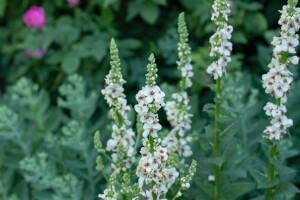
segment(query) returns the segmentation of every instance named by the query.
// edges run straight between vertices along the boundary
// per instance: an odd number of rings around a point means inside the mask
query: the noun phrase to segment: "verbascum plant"
[[[162,145],[167,147],[169,153],[174,153],[179,155],[182,160],[186,157],[192,156],[192,151],[189,144],[192,138],[186,134],[191,128],[191,119],[192,115],[190,112],[191,107],[189,104],[190,100],[188,94],[186,90],[192,86],[191,78],[194,76],[193,67],[191,64],[191,49],[188,44],[188,33],[184,17],[184,13],[180,13],[178,20],[178,28],[179,36],[180,40],[178,44],[178,50],[179,60],[177,63],[181,76],[180,87],[180,92],[172,94],[172,101],[166,102],[165,111],[166,109],[167,118],[170,123],[172,128],[169,134],[162,140]]]
[[[156,85],[157,71],[154,55],[152,53],[149,58],[149,64],[147,65],[146,84],[138,93],[136,97],[138,104],[134,107],[139,116],[140,121],[143,125],[142,141],[143,145],[140,151],[141,157],[138,164],[136,173],[139,178],[139,186],[142,192],[142,196],[146,199],[162,199],[167,193],[169,189],[175,181],[179,174],[174,166],[167,166],[167,161],[168,157],[167,148],[163,148],[161,145],[161,140],[158,136],[158,132],[163,128],[160,124],[157,111],[165,105],[164,101],[165,93]]]
[[[295,55],[296,53],[296,48],[299,44],[299,37],[297,33],[300,27],[300,8],[296,7],[298,0],[288,0],[288,4],[283,6],[282,10],[280,11],[281,15],[278,23],[281,25],[281,29],[280,36],[273,38],[272,44],[274,47],[272,61],[268,66],[270,69],[268,73],[262,76],[262,81],[265,92],[275,98],[275,103],[269,101],[264,108],[266,115],[270,117],[271,119],[270,125],[265,128],[263,136],[269,142],[269,162],[267,175],[268,179],[272,184],[266,188],[265,199],[270,200],[281,195],[277,192],[280,190],[280,185],[290,185],[290,188],[294,188],[288,183],[283,183],[281,179],[281,175],[278,171],[281,162],[278,150],[279,143],[288,132],[288,128],[293,125],[293,121],[286,116],[287,111],[286,107],[287,95],[289,91],[293,80],[293,76],[288,67],[290,65],[297,65],[299,61],[299,57]]]
[[[214,117],[214,124],[213,155],[215,160],[214,169],[214,175],[210,175],[208,179],[214,183],[214,199],[217,200],[221,199],[221,177],[222,163],[218,161],[220,161],[220,150],[221,130],[221,125],[220,121],[221,113],[221,98],[222,78],[226,73],[226,69],[227,65],[231,60],[230,56],[232,49],[232,44],[230,41],[233,28],[232,26],[227,24],[228,18],[231,12],[229,3],[225,0],[215,0],[212,7],[211,16],[211,20],[214,21],[217,27],[216,32],[210,37],[209,41],[211,45],[210,52],[209,56],[213,58],[213,63],[207,67],[207,73],[213,76],[216,81],[216,85],[214,87],[215,96]]]
[[[101,91],[104,97],[111,109],[111,114],[114,121],[112,128],[112,137],[107,142],[106,152],[112,152],[111,158],[107,155],[101,145],[99,140],[100,136],[99,132],[96,133],[95,138],[95,146],[100,153],[104,154],[104,156],[110,160],[113,173],[123,176],[126,171],[132,168],[136,161],[135,157],[136,153],[135,146],[135,134],[133,130],[129,126],[133,123],[128,119],[128,114],[131,108],[127,104],[126,95],[125,97],[123,85],[125,81],[122,76],[121,72],[120,61],[117,46],[114,39],[112,38],[110,48],[111,60],[110,64],[111,68],[108,75],[106,76],[105,81],[104,89]],[[117,191],[115,184],[117,183],[123,183],[114,175],[115,177],[110,178],[109,183],[109,187],[105,190],[103,194],[99,194],[99,198],[104,199],[110,198],[114,198],[119,194],[123,193],[123,198],[126,198],[126,195],[131,195],[128,190]],[[102,160],[99,155],[97,158],[97,168],[101,170],[101,166]]]
[[[185,20],[185,16],[184,13],[181,13],[178,18],[178,30],[179,36],[178,49],[178,53],[179,61],[177,61],[178,70],[180,71],[181,79],[179,84],[180,88],[180,92],[174,93],[172,95],[172,100],[166,102],[165,110],[167,115],[167,118],[171,125],[171,130],[166,137],[162,138],[162,146],[167,148],[170,158],[174,157],[173,159],[179,161],[175,161],[176,165],[176,169],[181,173],[180,182],[180,186],[178,191],[172,199],[175,199],[181,196],[182,190],[188,189],[190,186],[190,182],[192,178],[196,171],[196,167],[197,163],[193,160],[191,165],[187,174],[185,173],[186,169],[185,158],[192,156],[192,150],[190,145],[192,138],[188,133],[191,129],[192,119],[191,121],[192,116],[191,112],[190,99],[186,90],[192,87],[192,83],[191,79],[194,75],[193,71],[193,67],[191,63],[191,49],[188,44],[188,32]]]

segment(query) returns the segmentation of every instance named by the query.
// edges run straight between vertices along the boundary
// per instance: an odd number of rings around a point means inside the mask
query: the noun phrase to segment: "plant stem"
[[[216,81],[215,97],[216,101],[215,106],[215,126],[214,145],[214,150],[213,148],[214,153],[214,157],[216,160],[219,156],[219,152],[220,136],[220,124],[219,120],[221,107],[220,101],[221,83],[221,78],[219,77]],[[220,198],[221,177],[221,167],[219,164],[215,164],[214,167],[215,182],[214,189],[215,195],[214,193],[215,200],[219,200]]]
[[[149,136],[150,148],[150,152],[153,156],[154,152],[154,138],[150,135]]]
[[[140,118],[138,114],[137,117],[137,126],[136,124],[137,130],[137,135],[135,143],[135,148],[136,152],[140,141],[140,139],[141,135],[143,131],[141,127],[142,127],[140,120]]]
[[[269,179],[273,179],[275,176],[275,168],[274,164],[269,161],[268,170],[268,177]],[[276,144],[272,144],[272,146],[270,150],[270,159],[275,158],[277,150],[277,146]],[[271,187],[266,190],[266,194],[265,199],[267,200],[271,200],[273,195],[273,191],[274,187]]]
[[[271,159],[274,159],[276,157],[277,151],[277,147],[276,143],[273,143],[270,150],[269,154],[270,158],[268,166],[268,177],[270,180],[274,178],[275,178],[275,167],[273,163],[272,164]],[[266,190],[265,200],[266,198],[266,200],[270,200],[272,199],[274,187],[271,187]],[[280,106],[281,102],[281,99],[279,98],[277,99],[276,100],[276,105],[279,106]]]
[[[111,163],[114,163],[112,159],[104,152],[101,152],[104,157],[108,159]]]
[[[181,188],[183,187],[180,187],[177,192],[172,199],[173,200],[177,199],[178,194],[181,192]]]

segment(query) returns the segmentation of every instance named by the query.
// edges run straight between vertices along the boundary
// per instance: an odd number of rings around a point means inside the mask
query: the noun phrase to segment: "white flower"
[[[299,57],[297,56],[293,56],[290,58],[290,62],[295,65],[297,65],[299,62]]]
[[[215,80],[219,78],[220,77],[222,77],[222,67],[215,62],[213,62],[207,69],[207,73],[213,75]]]
[[[233,30],[232,26],[227,24],[229,13],[230,15],[230,8],[228,2],[222,2],[218,1],[214,3],[212,11],[212,15],[211,19],[215,22],[218,27],[216,32],[210,37],[209,41],[211,45],[209,56],[214,57],[215,58],[212,64],[207,67],[207,73],[213,76],[215,80],[223,76],[223,72],[226,73],[226,69],[225,68],[231,60],[230,56],[232,49],[232,44],[229,40],[231,39]]]
[[[142,196],[146,198],[143,199],[148,200],[153,200],[153,198],[151,190],[147,190],[144,192],[143,190],[142,195]]]
[[[143,133],[143,137],[146,138],[147,138],[149,134],[153,137],[158,137],[157,134],[158,131],[161,130],[162,127],[161,126],[159,123],[152,123],[154,124],[145,123],[143,126],[144,131]]]
[[[208,177],[208,181],[212,181],[210,182],[215,181],[215,176],[213,175],[209,175]]]

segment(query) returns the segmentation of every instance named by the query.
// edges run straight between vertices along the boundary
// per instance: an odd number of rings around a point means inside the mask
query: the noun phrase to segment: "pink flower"
[[[79,4],[79,0],[67,0],[68,3],[70,7],[74,7],[78,5]]]
[[[33,28],[41,29],[45,26],[46,22],[44,11],[45,10],[41,7],[36,6],[32,6],[29,10],[28,9],[24,15],[23,14],[23,19],[28,28]]]
[[[37,50],[32,51],[26,50],[24,52],[25,56],[32,59],[37,59],[41,58],[46,54],[47,50],[45,49],[39,49]]]

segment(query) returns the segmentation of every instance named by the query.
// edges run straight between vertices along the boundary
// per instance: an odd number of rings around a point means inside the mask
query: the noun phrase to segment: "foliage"
[[[279,10],[287,1],[243,0],[232,0],[232,15],[228,21],[234,28],[232,39],[233,45],[233,54],[222,88],[222,127],[224,139],[221,145],[223,152],[219,159],[207,159],[211,154],[212,126],[207,126],[211,121],[210,115],[214,108],[209,102],[213,102],[213,95],[209,88],[213,81],[206,73],[206,68],[211,62],[208,53],[209,44],[208,39],[213,32],[214,25],[210,20],[211,0],[130,0],[99,0],[81,1],[77,7],[70,7],[62,0],[44,1],[32,0],[28,1],[2,0],[0,4],[0,185],[0,199],[8,200],[25,199],[93,199],[107,187],[104,174],[110,174],[111,168],[104,156],[97,160],[98,172],[95,163],[97,152],[93,146],[93,135],[96,130],[100,130],[103,145],[111,137],[111,119],[108,114],[108,107],[103,98],[99,98],[109,66],[109,39],[114,37],[119,48],[123,75],[127,82],[124,86],[129,104],[136,105],[135,94],[144,85],[147,59],[150,51],[155,54],[158,66],[158,82],[168,98],[175,92],[180,78],[176,65],[178,36],[176,31],[177,17],[180,12],[185,11],[194,68],[193,86],[190,91],[193,118],[190,133],[193,137],[192,149],[194,153],[192,157],[197,161],[197,172],[189,190],[184,191],[181,198],[186,199],[212,199],[213,183],[207,179],[212,173],[213,163],[223,163],[223,172],[227,174],[222,191],[225,200],[236,199],[258,199],[263,193],[262,188],[275,184],[264,177],[267,167],[268,144],[260,138],[268,119],[264,116],[263,106],[268,100],[261,87],[261,74],[268,70],[267,66],[271,59],[272,47],[269,45],[273,36],[278,35]],[[278,148],[280,153],[274,163],[279,171],[284,173],[278,181],[278,193],[285,196],[278,199],[298,199],[299,195],[287,193],[297,192],[295,187],[286,183],[291,181],[299,187],[300,175],[294,170],[300,168],[300,151],[299,142],[300,112],[298,108],[300,86],[298,65],[292,70],[294,81],[287,104],[288,114],[294,121],[294,127],[290,129],[291,137],[287,137]],[[31,5],[39,5],[45,9],[47,24],[42,30],[29,30],[22,21],[22,16]],[[32,51],[42,48],[48,50],[42,58],[29,58],[25,56],[25,50]],[[165,117],[161,117],[161,123],[166,126],[170,126]],[[134,114],[130,113],[129,118],[134,119]],[[170,192],[176,195],[177,188]]]

